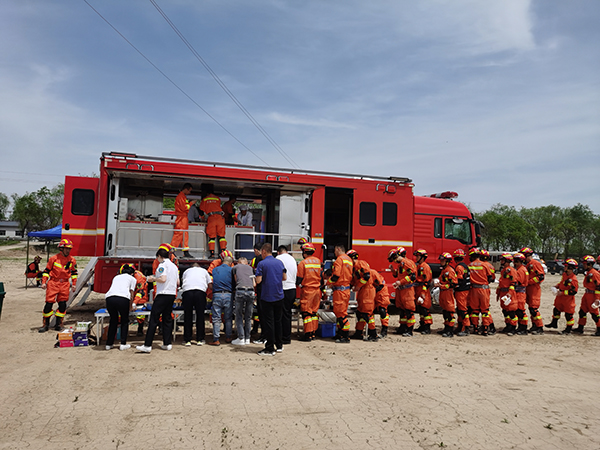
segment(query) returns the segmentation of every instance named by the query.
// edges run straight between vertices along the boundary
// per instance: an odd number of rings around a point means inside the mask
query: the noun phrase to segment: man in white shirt
[[[248,206],[246,205],[241,205],[240,207],[240,211],[237,216],[237,220],[240,225],[243,226],[253,226],[253,217],[252,213],[248,210]]]
[[[277,259],[282,261],[286,269],[287,278],[283,282],[283,290],[284,296],[282,314],[282,341],[284,345],[289,345],[291,342],[291,329],[292,309],[296,296],[296,285],[297,263],[294,257],[288,253],[287,247],[282,245],[277,248],[278,254]]]
[[[204,314],[206,307],[206,293],[207,289],[212,288],[212,281],[210,276],[206,269],[200,267],[198,263],[193,263],[191,267],[184,272],[182,278],[182,304],[184,312],[184,327],[183,340],[185,346],[191,346],[193,326],[193,312],[195,309],[196,315],[196,341],[199,346],[205,344],[205,321]]]
[[[177,289],[179,285],[178,267],[169,260],[169,252],[163,248],[159,248],[156,254],[159,265],[155,274],[147,277],[147,282],[155,282],[157,285],[157,294],[153,303],[144,345],[135,347],[138,351],[150,353],[152,349],[152,343],[160,317],[162,321],[163,350],[172,350],[172,344],[173,326],[172,311],[173,303],[176,297]]]

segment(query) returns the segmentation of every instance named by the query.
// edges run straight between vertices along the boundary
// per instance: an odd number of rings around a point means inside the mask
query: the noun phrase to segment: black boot
[[[550,324],[543,325],[547,328],[558,328],[558,320],[560,319],[554,318],[553,318]]]
[[[404,333],[401,335],[404,337],[412,337],[413,335],[413,327],[411,326],[409,327],[407,326]]]
[[[215,258],[215,254],[214,251],[210,251],[209,259],[213,259]]]
[[[39,333],[43,333],[48,331],[49,329],[49,318],[43,318],[43,326],[40,328],[38,330]]]
[[[488,336],[489,334],[489,329],[487,325],[483,325],[480,327],[480,331],[479,334],[483,336]]]
[[[395,334],[401,335],[405,333],[406,331],[406,325],[404,324],[402,324],[396,329]]]
[[[527,335],[527,325],[525,324],[519,324],[518,328],[516,332],[517,335]]]
[[[380,338],[384,338],[387,337],[388,333],[388,327],[386,326],[382,326],[381,329],[380,336],[379,334]]]
[[[467,327],[462,327],[462,329],[454,335],[461,337],[468,336],[469,332]]]
[[[507,325],[503,331],[508,336],[514,336],[515,332],[516,332],[516,328],[514,325],[508,324]]]
[[[303,336],[299,338],[300,341],[305,342],[310,342],[312,340],[310,331],[306,333],[305,332]]]
[[[190,251],[184,251],[184,257],[192,259],[195,258],[188,252]]]
[[[56,321],[54,328],[55,331],[60,331],[62,330],[62,326],[64,318],[58,318],[57,316]]]
[[[354,334],[351,337],[350,335],[350,339],[361,340],[363,340],[363,330],[356,330]]]
[[[495,335],[497,331],[494,323],[492,322],[489,326],[488,330],[488,334],[491,335]]]
[[[421,328],[420,333],[423,335],[427,335],[431,334],[430,326],[432,325],[428,324],[424,324],[419,328]],[[414,331],[419,331],[418,329]]]
[[[597,327],[596,331],[594,335],[595,336],[600,336],[600,327]]]
[[[584,330],[584,325],[579,324],[577,328],[573,330],[573,332],[581,334],[583,334]]]
[[[421,333],[425,327],[425,323],[420,321],[419,326],[413,331]]]
[[[572,330],[572,325],[567,325],[565,329],[561,332],[559,333],[563,335],[567,335],[571,334]]]
[[[443,331],[442,336],[443,337],[447,337],[452,338],[454,335],[453,331],[453,327],[451,326],[446,325]]]
[[[536,335],[543,334],[543,327],[533,326],[529,329],[529,334]]]
[[[468,329],[469,334],[474,335],[472,334],[477,334],[477,327],[475,327],[475,326],[471,324]]]
[[[368,332],[368,336],[367,340],[370,341],[375,342],[379,340],[379,338],[377,334],[375,329],[369,329]]]
[[[143,336],[144,334],[143,330],[144,326],[144,325],[143,321],[142,323],[138,323],[138,330],[137,328],[136,336]]]

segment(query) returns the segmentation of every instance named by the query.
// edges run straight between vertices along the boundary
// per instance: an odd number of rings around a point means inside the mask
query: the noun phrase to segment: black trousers
[[[121,319],[121,344],[126,345],[127,341],[129,321],[130,299],[119,296],[111,296],[106,299],[106,307],[110,317],[106,346],[113,346],[119,321],[119,316]]]
[[[265,350],[269,351],[273,351],[277,348],[282,348],[282,320],[283,299],[272,302],[268,302],[261,299],[261,325],[266,341]]]
[[[296,288],[283,291],[284,295],[282,313],[282,340],[284,343],[288,343],[291,341],[292,321],[292,307],[296,297]]]
[[[144,345],[150,347],[152,344],[156,330],[160,317],[162,320],[162,328],[163,344],[168,345],[172,343],[173,327],[172,308],[176,295],[158,294],[153,303]]]
[[[205,321],[204,314],[206,307],[206,292],[199,290],[190,290],[182,293],[182,304],[184,312],[184,328],[183,339],[185,343],[191,341],[193,332],[193,311],[196,310],[196,340],[200,341],[205,339]]]

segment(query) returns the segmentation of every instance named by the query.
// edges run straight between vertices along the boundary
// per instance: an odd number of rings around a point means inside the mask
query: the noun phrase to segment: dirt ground
[[[25,251],[0,248],[0,279],[6,290],[0,325],[0,449],[239,449],[359,449],[370,448],[435,449],[600,449],[600,410],[597,399],[600,368],[598,353],[600,338],[593,336],[594,326],[589,320],[584,335],[561,336],[554,329],[540,336],[475,336],[447,339],[435,334],[410,338],[392,336],[377,343],[354,341],[346,346],[327,339],[306,343],[295,340],[275,357],[258,357],[259,346],[182,347],[181,332],[171,352],[160,350],[157,340],[151,354],[115,350],[107,351],[103,347],[54,348],[56,332],[38,333],[45,292],[37,288],[24,289]],[[66,325],[93,318],[93,312],[104,305],[102,294],[93,294],[85,305],[68,310]],[[547,322],[553,305],[550,287],[559,278],[550,274],[543,285],[542,315]],[[493,301],[492,314],[501,329],[502,323],[499,308]],[[442,328],[442,315],[434,315],[434,330]],[[130,344],[141,344],[132,325]],[[398,325],[398,316],[391,316],[391,327]]]

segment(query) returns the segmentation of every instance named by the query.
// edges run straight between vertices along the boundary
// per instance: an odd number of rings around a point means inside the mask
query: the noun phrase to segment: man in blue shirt
[[[283,281],[287,279],[286,270],[284,264],[279,260],[273,257],[272,252],[272,247],[270,243],[265,243],[261,249],[262,260],[258,265],[256,269],[256,283],[261,285],[261,295],[260,299],[261,309],[261,325],[266,339],[265,348],[257,353],[262,356],[272,356],[276,354],[275,347],[279,353],[283,350],[282,337],[282,325],[281,321],[282,317],[283,301],[284,296],[283,291]]]
[[[232,268],[233,262],[232,257],[228,256],[223,259],[222,264],[214,268],[212,272],[213,282],[212,314],[213,332],[213,341],[208,343],[210,345],[219,346],[220,342],[221,314],[224,315],[226,343],[232,342],[232,326],[233,306],[232,302],[233,280]]]

